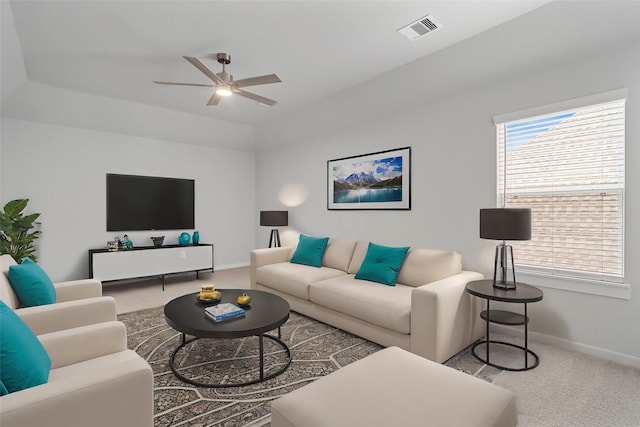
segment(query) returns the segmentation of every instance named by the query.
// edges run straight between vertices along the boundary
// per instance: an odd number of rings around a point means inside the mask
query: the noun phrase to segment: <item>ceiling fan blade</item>
[[[215,87],[215,85],[211,84],[206,84],[186,83],[168,82],[160,81],[153,81],[153,83],[165,85],[172,85],[187,86],[208,87]]]
[[[223,85],[226,83],[212,71],[203,63],[197,58],[184,56],[182,57],[189,62],[213,81],[217,84]]]
[[[267,98],[263,97],[250,92],[244,91],[240,89],[238,89],[234,87],[233,92],[241,96],[257,101],[257,102],[266,106],[272,106],[276,104],[278,102]]]
[[[275,83],[281,82],[280,78],[275,74],[269,74],[271,75],[266,75],[249,78],[237,80],[233,82],[233,86],[238,87],[243,87],[257,85]]]
[[[210,99],[207,104],[209,106],[214,105],[218,105],[220,101],[222,98],[222,96],[221,96],[216,93],[214,93],[214,94]]]

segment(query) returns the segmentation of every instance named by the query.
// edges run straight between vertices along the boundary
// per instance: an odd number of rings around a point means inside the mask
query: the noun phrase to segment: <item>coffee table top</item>
[[[216,323],[206,318],[204,312],[205,307],[212,304],[205,304],[196,300],[197,292],[184,295],[173,300],[166,304],[164,310],[166,321],[174,330],[199,338],[238,338],[259,335],[278,328],[289,319],[290,307],[287,301],[276,295],[264,291],[241,289],[218,289],[221,293],[221,303],[232,303],[237,305],[236,298],[244,292],[251,297],[251,304],[244,308],[246,312],[245,316]]]

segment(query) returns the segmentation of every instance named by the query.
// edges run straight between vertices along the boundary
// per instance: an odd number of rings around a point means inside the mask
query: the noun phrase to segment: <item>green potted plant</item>
[[[0,254],[9,254],[19,263],[28,258],[36,262],[34,243],[36,239],[40,236],[41,232],[37,230],[29,231],[35,228],[34,222],[40,215],[40,213],[34,213],[29,215],[23,216],[23,212],[27,205],[29,199],[18,199],[8,202],[0,213]]]

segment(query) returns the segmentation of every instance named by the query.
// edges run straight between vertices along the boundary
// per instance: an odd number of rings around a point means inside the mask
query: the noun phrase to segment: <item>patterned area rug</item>
[[[180,343],[181,335],[166,324],[162,307],[118,315],[119,320],[126,324],[128,333],[128,346],[148,361],[154,371],[155,426],[222,426],[226,427],[249,426],[255,427],[269,426],[271,401],[302,386],[381,349],[379,345],[291,311],[290,319],[281,328],[282,339],[289,346],[292,356],[292,363],[285,372],[275,378],[249,386],[226,388],[212,388],[196,387],[181,381],[173,374],[169,365],[170,356]],[[256,377],[259,366],[257,337],[227,340],[202,339],[194,341],[179,351],[175,364],[183,375],[196,381],[213,383],[242,382]],[[492,382],[501,371],[477,362],[467,350],[448,361],[447,365]],[[281,346],[265,338],[265,376],[287,363],[285,353]]]
[[[155,380],[155,426],[257,426],[268,425],[272,400],[381,349],[378,345],[314,320],[292,312],[289,319],[281,328],[282,340],[288,344],[292,354],[292,363],[284,373],[270,380],[249,386],[228,388],[207,388],[191,386],[176,378],[169,366],[169,357],[180,343],[181,335],[166,324],[162,307],[119,315],[118,319],[126,324],[128,333],[128,346],[147,360],[153,369]],[[255,378],[259,366],[258,355],[258,338],[249,338],[224,340],[200,339],[189,344],[177,354],[176,364],[183,375],[201,382],[219,383],[244,381],[250,377]],[[281,346],[265,338],[265,375],[286,363],[285,353]]]

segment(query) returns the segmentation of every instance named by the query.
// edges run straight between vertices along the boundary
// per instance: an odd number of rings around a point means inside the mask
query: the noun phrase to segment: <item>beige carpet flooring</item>
[[[532,370],[524,372],[514,372],[504,371],[492,382],[513,392],[517,395],[518,417],[518,426],[527,427],[640,427],[640,370],[628,367],[579,353],[563,350],[539,343],[531,343],[531,346],[540,357],[540,365]]]
[[[516,393],[519,417],[519,426],[530,427],[640,427],[640,370],[627,367],[589,356],[556,348],[531,341],[530,346],[540,357],[540,365],[535,369],[524,372],[503,372],[487,380]],[[249,288],[249,268],[245,267],[200,274],[199,280],[194,274],[182,274],[165,277],[165,292],[161,289],[162,281],[157,278],[104,284],[104,294],[115,297],[119,314],[163,305],[175,297],[199,290],[201,284],[212,284],[220,288]],[[467,361],[469,372],[489,368],[476,361]],[[510,336],[503,339],[511,340]],[[501,356],[496,352],[496,358]],[[510,358],[516,356],[504,355]]]

